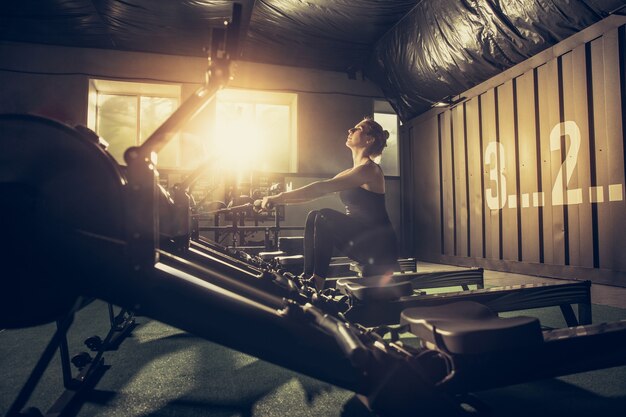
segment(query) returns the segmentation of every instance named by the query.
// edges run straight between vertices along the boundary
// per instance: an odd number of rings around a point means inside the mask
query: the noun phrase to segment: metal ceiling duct
[[[416,0],[340,0],[328,1],[312,0],[308,1],[294,0],[256,0],[245,47],[243,53],[244,59],[251,61],[353,73],[361,70],[367,61],[374,43],[381,37],[416,4]]]
[[[407,121],[428,110],[436,102],[448,96],[457,95],[574,34],[624,7],[625,0],[423,0],[377,42],[365,70],[366,75],[383,89],[384,93],[403,121]]]

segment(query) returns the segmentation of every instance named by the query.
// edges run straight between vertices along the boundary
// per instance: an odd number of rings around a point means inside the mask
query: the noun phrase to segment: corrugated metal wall
[[[409,144],[403,148],[404,153],[411,156],[412,177],[403,188],[413,196],[410,209],[413,234],[406,241],[420,259],[467,265],[480,265],[493,268],[541,275],[583,279],[626,286],[626,203],[625,199],[626,81],[626,26],[613,29],[558,56],[532,66],[525,71],[473,96],[463,103],[428,118],[418,118],[405,126],[404,135]]]

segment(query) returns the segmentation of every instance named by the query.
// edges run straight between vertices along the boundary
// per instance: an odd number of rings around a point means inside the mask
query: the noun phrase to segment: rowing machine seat
[[[401,324],[409,324],[410,331],[421,339],[428,346],[434,346],[441,350],[451,353],[468,355],[489,353],[501,350],[527,348],[541,344],[544,340],[538,318],[524,316],[505,318],[500,317],[485,305],[469,301],[463,301],[440,306],[411,308],[401,312]]]
[[[361,302],[382,301],[389,301],[398,299],[404,296],[408,296],[413,294],[413,288],[410,281],[398,281],[389,276],[378,276],[376,277],[350,279],[339,279],[336,283],[336,288],[341,292],[352,297]]]
[[[415,258],[398,258],[395,264],[383,265],[370,265],[357,262],[350,262],[350,270],[357,273],[359,276],[366,277],[370,277],[379,275],[390,272],[403,274],[409,272],[407,273],[417,272],[417,263]]]
[[[303,255],[289,255],[287,256],[279,256],[275,258],[281,268],[296,275],[302,273],[304,263],[304,259]]]

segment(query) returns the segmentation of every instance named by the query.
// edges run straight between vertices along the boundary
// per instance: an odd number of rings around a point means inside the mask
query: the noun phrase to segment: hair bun
[[[385,130],[383,132],[383,136],[385,140],[386,141],[389,137],[390,136],[389,131]]]

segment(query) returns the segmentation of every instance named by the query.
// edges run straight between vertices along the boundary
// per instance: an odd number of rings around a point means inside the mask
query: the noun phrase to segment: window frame
[[[387,101],[381,100],[374,100],[373,107],[373,111],[372,115],[374,120],[376,121],[376,114],[392,115],[396,117],[396,126],[395,130],[396,136],[396,153],[395,157],[396,163],[396,170],[393,174],[389,174],[385,173],[385,176],[390,177],[395,177],[399,178],[401,176],[400,157],[400,147],[399,143],[400,139],[400,129],[401,123],[400,119],[397,114],[392,107]],[[385,126],[382,127],[385,129]]]
[[[181,104],[182,98],[182,84],[163,83],[110,80],[106,79],[89,79],[88,111],[87,126],[94,131],[99,133],[99,128],[98,124],[100,107],[99,104],[99,96],[104,95],[126,97],[134,97],[136,102],[136,118],[134,144],[129,146],[138,146],[142,144],[141,131],[141,111],[142,107],[141,102],[143,97],[150,98],[158,98],[171,99],[175,100],[174,112]],[[173,166],[165,166],[165,168],[180,168],[182,150],[178,149],[176,153],[176,164]],[[143,137],[143,142],[147,139]]]

